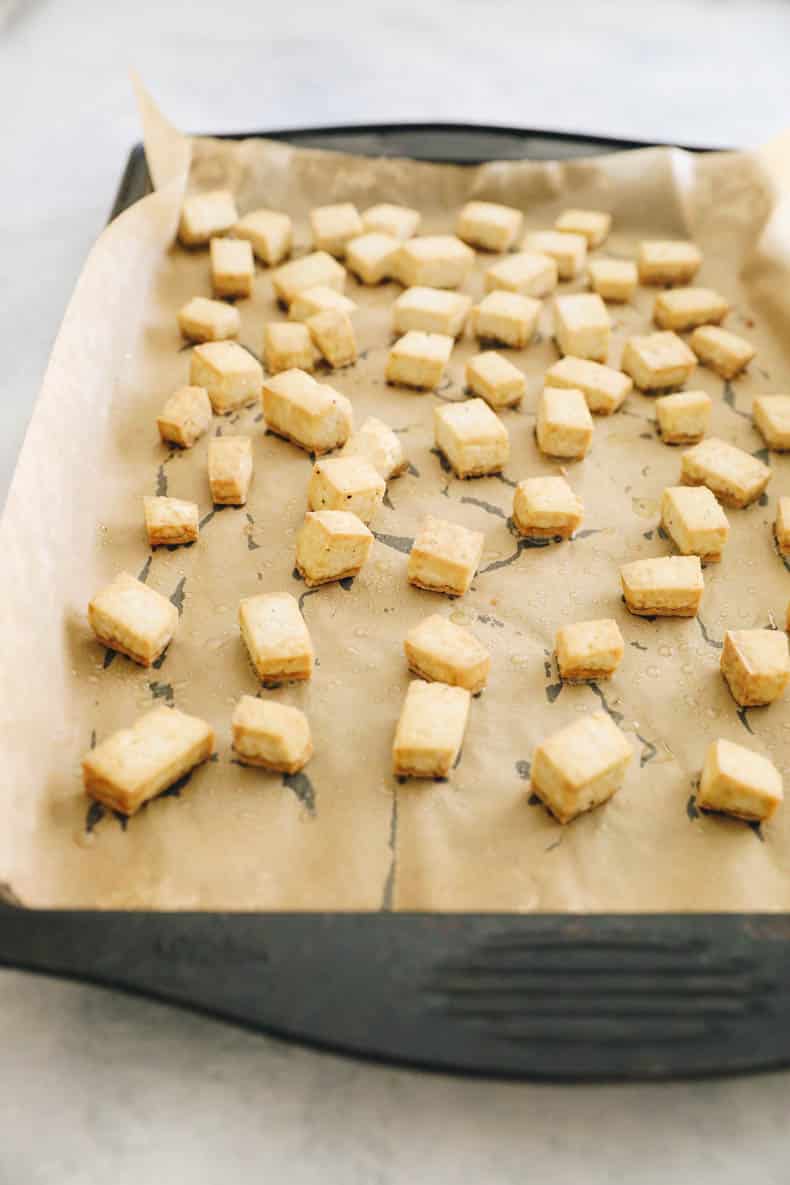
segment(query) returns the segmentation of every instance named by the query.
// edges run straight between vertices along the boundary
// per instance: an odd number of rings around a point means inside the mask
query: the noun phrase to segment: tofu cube
[[[422,286],[443,289],[452,289],[460,287],[466,279],[474,263],[475,252],[454,235],[430,235],[415,237],[403,243],[397,255],[395,268],[396,276],[405,287]]]
[[[537,298],[544,297],[556,289],[558,281],[558,271],[556,259],[546,254],[532,251],[524,251],[508,256],[487,269],[484,274],[484,286],[486,292],[502,290]]]
[[[260,363],[245,349],[237,343],[229,341],[203,343],[193,348],[191,357],[190,372],[190,383],[206,390],[214,412],[218,414],[229,413],[260,399],[263,379],[263,372]]]
[[[199,532],[198,507],[196,503],[165,496],[147,496],[143,498],[145,526],[150,546],[189,544],[197,540]]]
[[[305,371],[313,370],[318,357],[309,328],[306,324],[294,321],[270,322],[264,326],[262,349],[264,364],[267,372],[272,375],[294,369]]]
[[[716,437],[704,440],[682,455],[681,470],[681,483],[687,485],[703,485],[708,487],[722,504],[735,508],[743,508],[759,498],[766,488],[771,477],[771,470],[756,457]]]
[[[509,458],[509,437],[506,427],[484,400],[478,398],[461,402],[445,404],[434,409],[435,445],[446,458],[459,478],[476,477],[501,472]]]
[[[567,355],[549,367],[543,382],[548,387],[582,390],[589,410],[594,414],[609,415],[618,410],[633,387],[631,379],[619,371],[591,360]]]
[[[240,219],[234,228],[234,236],[249,242],[256,257],[266,266],[275,266],[288,256],[291,250],[293,237],[292,220],[287,214],[264,208],[260,208],[250,212]]]
[[[120,652],[145,667],[150,667],[164,651],[173,637],[179,618],[178,610],[167,598],[126,572],[121,572],[113,581],[99,592],[89,603],[88,614],[89,623],[98,641],[110,649]]]
[[[561,824],[567,823],[580,814],[609,800],[621,786],[632,754],[631,746],[623,733],[605,712],[597,711],[581,718],[557,731],[539,745],[533,756],[531,775],[531,790]]]
[[[635,561],[622,565],[620,570],[622,589],[626,605],[632,614],[646,616],[691,617],[696,615],[704,588],[700,559],[695,555],[660,557]]]
[[[416,587],[460,597],[468,591],[481,558],[484,541],[483,534],[429,515],[423,521],[409,555],[407,574],[409,582]]]
[[[212,499],[215,504],[240,506],[246,503],[253,470],[252,442],[248,436],[221,436],[212,438],[209,443],[208,456],[208,475]]]
[[[463,687],[472,694],[478,693],[485,687],[490,669],[491,660],[488,651],[474,634],[437,614],[426,618],[410,631],[404,640],[404,649],[409,667],[415,674],[428,681]]]
[[[179,225],[178,236],[181,243],[188,246],[207,245],[212,237],[224,234],[232,228],[238,219],[238,215],[233,196],[228,190],[215,190],[204,193],[191,195],[184,200]]]
[[[624,642],[618,624],[611,618],[570,624],[561,628],[556,635],[555,649],[561,680],[568,682],[594,681],[611,678],[624,656]]]
[[[386,368],[386,379],[388,383],[412,387],[418,389],[435,389],[440,384],[455,341],[450,335],[409,331],[394,344],[389,353]]]
[[[681,386],[687,382],[696,368],[696,358],[684,341],[673,332],[664,331],[650,334],[633,336],[626,341],[622,356],[621,369],[632,378],[636,386],[643,391],[665,390]]]
[[[601,211],[578,209],[566,209],[557,219],[554,224],[557,231],[582,235],[585,239],[589,248],[595,248],[601,245],[609,235],[612,219],[611,214]]]
[[[348,242],[361,235],[364,228],[357,209],[352,203],[339,203],[313,209],[310,214],[310,222],[315,250],[324,251],[334,256],[342,258],[345,254]]]
[[[770,704],[782,696],[790,678],[790,658],[788,654],[788,640],[785,631],[767,629],[726,630],[720,661],[720,670],[735,701],[741,706],[762,706]]]
[[[705,391],[686,391],[659,397],[656,401],[657,420],[662,439],[666,444],[691,444],[700,441],[704,436],[708,428],[712,409],[712,401]]]
[[[398,723],[393,745],[393,772],[398,777],[443,778],[449,775],[461,750],[467,722],[471,697],[469,691],[459,686],[451,686],[438,682],[431,683],[416,679],[410,683]]]
[[[786,395],[758,396],[753,401],[752,410],[754,423],[770,449],[779,452],[790,451],[790,396]]]
[[[471,357],[466,365],[466,385],[475,394],[484,398],[489,405],[495,409],[517,406],[526,393],[526,378],[523,372],[500,354],[493,351],[487,351]]]
[[[335,369],[344,367],[355,363],[358,357],[358,349],[353,325],[347,312],[335,309],[329,309],[309,317],[305,323],[313,343],[330,366]]]
[[[554,335],[561,354],[605,363],[608,357],[611,328],[611,319],[604,303],[599,295],[592,293],[577,293],[556,297],[554,305]]]
[[[638,267],[640,283],[648,285],[684,285],[690,283],[702,264],[702,254],[693,243],[685,241],[648,240],[641,242],[638,255]]]
[[[521,246],[527,250],[550,256],[554,259],[557,265],[559,279],[564,280],[574,279],[584,268],[587,256],[587,240],[583,235],[552,230],[526,233]]]
[[[158,429],[162,441],[186,448],[191,448],[209,426],[212,418],[212,408],[207,392],[203,387],[193,386],[184,386],[175,391],[167,400],[157,420]]]
[[[756,350],[748,341],[730,332],[713,325],[704,325],[694,330],[690,339],[691,348],[699,360],[723,378],[729,380],[745,369],[755,356]]]
[[[536,433],[538,446],[544,454],[556,457],[580,459],[585,456],[592,442],[594,425],[582,390],[570,388],[546,387],[540,398],[537,411]]]
[[[308,452],[319,455],[336,449],[347,441],[353,427],[353,414],[350,400],[326,384],[319,384],[308,374],[300,370],[290,370],[265,381],[263,389],[263,413],[268,429]]]
[[[86,793],[95,800],[126,816],[132,815],[145,803],[184,777],[196,766],[208,759],[214,747],[214,732],[205,721],[172,708],[159,706],[140,717],[131,728],[121,729],[107,738],[85,755],[82,761],[83,780]]]
[[[358,457],[366,459],[386,482],[404,472],[408,466],[399,437],[388,425],[375,417],[368,417],[357,432],[350,437],[341,451],[341,456]]]
[[[429,333],[439,333],[455,338],[462,334],[471,305],[471,298],[464,294],[426,287],[413,287],[403,292],[393,304],[393,328],[396,333],[404,334],[412,330]]]
[[[696,800],[698,808],[719,812],[750,821],[765,821],[771,818],[783,799],[783,782],[781,774],[768,758],[725,739],[721,738],[712,743],[707,751]]]
[[[522,230],[523,218],[522,212],[512,207],[485,201],[470,201],[463,206],[458,217],[456,232],[459,238],[471,245],[492,252],[507,252]]]
[[[346,266],[366,285],[376,285],[391,278],[395,273],[396,256],[400,247],[400,240],[390,235],[379,232],[369,232],[352,239],[348,244],[346,250]]]
[[[239,607],[239,622],[241,634],[258,677],[265,683],[288,680],[298,681],[310,679],[314,665],[314,651],[310,635],[296,599],[288,593],[265,593],[241,599]]]
[[[357,515],[348,511],[323,510],[315,512],[308,512],[297,536],[296,547],[296,566],[309,588],[326,583],[356,577],[366,560],[373,542],[373,534]]]
[[[312,288],[307,289],[296,297],[290,307],[288,315],[291,320],[306,322],[313,315],[329,310],[341,311],[349,314],[353,313],[357,307],[356,303],[336,290],[322,285],[318,285]]]
[[[222,297],[247,297],[251,295],[254,276],[254,259],[251,244],[245,240],[228,238],[213,238],[210,243],[210,267],[212,287],[215,295]]]
[[[664,489],[661,506],[661,522],[681,555],[698,555],[703,563],[720,562],[729,532],[729,525],[726,515],[711,491],[705,486],[694,487],[678,486]]]
[[[525,479],[519,482],[514,492],[513,509],[513,523],[520,534],[528,538],[570,538],[582,523],[584,510],[583,505],[563,476],[538,476]]]
[[[352,512],[366,524],[372,521],[381,505],[387,484],[375,468],[365,458],[357,456],[343,456],[316,461],[308,487],[308,506],[312,511],[333,510]]]
[[[774,526],[774,532],[778,550],[782,556],[790,556],[790,497],[782,496],[777,499],[776,515]]]
[[[362,215],[362,222],[365,232],[379,232],[390,235],[401,241],[409,239],[417,233],[421,218],[419,211],[409,207],[388,203],[380,203],[368,208]]]
[[[701,325],[719,324],[729,312],[729,305],[726,299],[713,290],[705,288],[683,287],[668,290],[660,293],[655,299],[653,317],[658,328],[680,332],[691,330]]]
[[[534,336],[541,307],[539,300],[502,290],[496,290],[488,293],[471,312],[471,328],[476,337],[481,340],[495,342],[518,349],[526,347]]]
[[[313,748],[309,723],[304,713],[295,707],[246,695],[241,697],[233,712],[232,723],[232,746],[237,759],[244,764],[258,766],[276,772],[295,774],[306,765],[313,753]]]
[[[604,259],[594,259],[589,262],[588,270],[591,287],[603,300],[614,303],[626,303],[631,300],[638,282],[638,274],[636,264],[628,260]]]
[[[282,303],[289,307],[303,292],[319,286],[328,287],[340,293],[344,291],[347,270],[325,251],[316,251],[303,257],[281,265],[273,272],[271,278],[275,294]]]
[[[186,339],[197,343],[222,340],[237,337],[240,326],[240,315],[238,309],[228,303],[203,297],[194,297],[178,311],[178,322],[181,333]]]

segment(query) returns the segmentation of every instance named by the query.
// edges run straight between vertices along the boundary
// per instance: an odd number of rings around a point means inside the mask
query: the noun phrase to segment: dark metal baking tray
[[[457,1072],[554,1080],[654,1079],[744,1072],[790,1065],[790,914],[593,915],[117,912],[25,909],[7,892],[0,907],[0,964],[107,985],[175,1002],[291,1039],[362,1056]],[[642,147],[640,143],[498,127],[430,124],[331,128],[252,133],[304,145],[362,153],[471,164],[491,159],[555,159]],[[139,145],[131,153],[113,210],[113,217],[151,189],[143,151]]]

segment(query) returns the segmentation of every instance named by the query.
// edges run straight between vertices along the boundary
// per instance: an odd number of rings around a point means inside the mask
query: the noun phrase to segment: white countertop
[[[790,8],[782,0],[629,2],[436,0],[431,3],[302,3],[127,0],[0,0],[0,108],[3,112],[0,247],[5,279],[0,334],[4,378],[0,414],[0,494],[4,496],[54,335],[85,255],[104,222],[129,148],[140,134],[125,71],[134,65],[175,124],[206,131],[417,119],[489,122],[716,145],[756,144],[790,122]],[[641,1185],[777,1183],[788,1181],[787,1075],[667,1086],[547,1087],[454,1079],[372,1066],[302,1050],[168,1007],[95,989],[5,972],[0,974],[1,1083],[0,1181],[30,1185],[253,1182],[389,1185],[415,1182],[585,1184],[638,1180]]]

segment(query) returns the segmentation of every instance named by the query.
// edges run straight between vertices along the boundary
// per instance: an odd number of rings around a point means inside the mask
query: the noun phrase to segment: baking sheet
[[[731,536],[723,564],[707,568],[700,619],[651,622],[629,616],[620,601],[620,562],[670,551],[656,532],[661,491],[677,480],[681,454],[656,440],[652,399],[635,393],[611,420],[596,418],[594,449],[566,473],[586,504],[584,528],[572,543],[527,549],[508,530],[513,484],[526,475],[561,471],[536,451],[532,428],[542,374],[554,359],[548,302],[543,309],[540,342],[510,356],[528,372],[529,392],[520,411],[505,412],[512,454],[504,479],[454,480],[432,452],[432,412],[438,401],[463,398],[463,363],[478,347],[469,338],[458,344],[438,395],[389,389],[383,379],[395,283],[369,291],[348,277],[363,358],[328,379],[353,400],[356,422],[377,414],[400,432],[413,469],[390,486],[370,562],[349,589],[332,585],[307,593],[302,604],[320,661],[313,680],[272,694],[309,712],[317,753],[303,775],[288,779],[240,767],[229,756],[229,720],[237,696],[259,690],[235,626],[239,597],[264,590],[306,591],[293,577],[294,538],[303,514],[310,459],[266,431],[256,408],[214,423],[214,430],[251,433],[256,467],[249,506],[212,513],[205,475],[207,440],[184,454],[159,444],[154,419],[168,392],[188,379],[189,355],[178,335],[174,312],[191,295],[209,292],[208,255],[172,246],[183,190],[230,185],[242,211],[264,204],[285,209],[295,218],[298,254],[307,250],[309,208],[335,200],[407,202],[422,209],[424,230],[451,230],[458,207],[472,195],[523,207],[529,228],[544,228],[569,203],[610,209],[616,226],[602,254],[631,257],[643,236],[693,236],[706,254],[700,281],[722,290],[735,306],[726,324],[756,342],[759,354],[748,375],[728,385],[700,367],[692,383],[714,396],[713,432],[755,453],[763,446],[748,417],[753,394],[789,390],[790,347],[783,339],[790,314],[789,139],[750,154],[691,155],[659,148],[565,163],[506,162],[471,168],[356,158],[262,141],[185,140],[140,93],[147,152],[158,191],[119,217],[97,240],[58,336],[1,524],[4,777],[0,877],[25,904],[122,908],[599,911],[787,909],[790,904],[790,814],[786,807],[763,829],[697,814],[693,792],[707,743],[721,735],[769,754],[784,772],[790,756],[789,704],[739,714],[717,671],[724,628],[783,624],[790,582],[771,540],[775,498],[790,491],[787,460],[774,455],[767,503],[731,513]],[[473,704],[461,761],[448,782],[397,784],[390,772],[390,745],[408,676],[402,654],[403,635],[424,615],[438,610],[477,633],[493,653],[490,686]],[[210,719],[218,734],[217,759],[195,772],[186,787],[151,804],[127,823],[84,800],[78,762],[86,747],[161,700]],[[623,789],[610,804],[562,828],[528,798],[528,766],[534,747],[545,734],[602,704],[628,733],[636,754]],[[109,661],[86,627],[87,599],[122,567],[140,575],[183,608],[178,632],[160,669],[145,671],[120,656]],[[484,558],[471,592],[459,603],[413,589],[405,581],[406,549],[426,511],[486,532]],[[597,688],[560,686],[552,656],[553,636],[561,623],[604,615],[619,620],[627,652],[615,679]],[[199,542],[190,549],[148,551],[142,524],[141,496],[164,491],[199,502],[204,525]],[[258,354],[265,321],[280,317],[266,272],[259,269],[253,298],[240,303],[243,343]],[[639,290],[633,306],[614,307],[614,365],[627,335],[646,329],[655,291]],[[489,257],[481,255],[466,290],[478,297]]]

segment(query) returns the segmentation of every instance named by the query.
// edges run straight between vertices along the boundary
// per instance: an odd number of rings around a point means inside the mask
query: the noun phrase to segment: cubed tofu
[[[783,556],[790,556],[790,497],[782,496],[777,499],[776,512],[774,526],[774,533],[779,553]]]
[[[241,763],[287,774],[295,774],[307,764],[313,752],[310,727],[306,715],[299,708],[246,695],[241,697],[234,710],[232,720],[232,745],[235,756]]]
[[[478,398],[456,403],[446,403],[434,409],[434,422],[435,444],[450,464],[457,476],[462,478],[482,476],[501,472],[509,458],[509,437],[506,427],[484,400]]]
[[[205,721],[172,708],[161,706],[153,709],[138,719],[133,726],[115,732],[86,754],[82,762],[83,780],[86,793],[95,800],[126,816],[132,815],[145,803],[187,775],[194,767],[208,759],[214,747],[214,732]]]
[[[702,264],[702,254],[693,243],[685,241],[648,240],[641,242],[638,255],[638,265],[639,277],[641,284],[666,285],[687,285],[694,277]]]
[[[240,506],[246,503],[253,472],[252,440],[245,436],[220,436],[210,439],[208,453],[208,475],[211,494],[213,502],[218,505]]]
[[[564,211],[556,220],[554,226],[557,231],[582,235],[586,240],[589,248],[595,248],[601,245],[608,237],[611,227],[612,219],[611,214],[601,211],[571,208]]]
[[[263,413],[268,429],[308,452],[322,454],[338,448],[347,441],[353,428],[353,413],[350,401],[330,386],[318,383],[308,374],[300,370],[290,370],[265,381],[263,389]]]
[[[264,364],[267,372],[272,375],[294,369],[305,371],[313,370],[318,357],[308,325],[295,321],[269,322],[264,327],[262,348]]]
[[[150,546],[190,544],[198,539],[199,530],[198,505],[193,502],[165,496],[147,496],[143,499],[145,525]]]
[[[219,297],[247,297],[251,295],[254,276],[254,258],[251,244],[247,240],[228,238],[212,238],[210,242],[210,270],[212,287],[215,295]]]
[[[228,303],[203,297],[194,297],[178,311],[178,322],[181,333],[188,340],[198,343],[223,340],[236,337],[240,327],[240,315],[238,309]]]
[[[621,566],[620,572],[622,589],[626,605],[632,614],[644,616],[691,617],[696,615],[704,589],[704,583],[699,556],[682,556],[658,557],[630,562]]]
[[[731,379],[745,369],[755,356],[757,350],[748,341],[728,331],[712,325],[704,325],[694,330],[690,339],[691,348],[701,363],[705,365],[727,380]]]
[[[551,366],[546,373],[544,380],[545,386],[582,390],[589,410],[594,414],[609,415],[617,411],[633,388],[632,380],[622,372],[588,359],[570,356],[565,356]]]
[[[195,346],[192,352],[190,368],[190,383],[206,390],[214,412],[218,414],[226,414],[259,400],[261,395],[263,372],[260,363],[245,349],[236,342],[220,341]]]
[[[585,267],[587,255],[587,240],[583,235],[552,230],[528,232],[523,239],[522,247],[527,250],[550,256],[557,264],[559,280],[575,279]]]
[[[288,314],[290,320],[301,321],[305,322],[314,315],[328,310],[335,310],[351,314],[356,310],[357,306],[355,302],[334,289],[322,285],[318,285],[302,292],[294,300],[290,307]]]
[[[174,444],[184,448],[192,447],[205,432],[211,423],[212,415],[211,402],[205,388],[196,386],[184,386],[175,391],[167,400],[157,420],[157,424],[160,436],[164,442]]]
[[[770,819],[783,800],[783,782],[781,774],[768,758],[725,739],[721,738],[712,743],[707,751],[696,799],[698,808],[727,814],[742,819],[761,822]]]
[[[711,437],[704,440],[682,455],[681,468],[681,483],[687,485],[706,485],[722,504],[735,508],[743,508],[759,498],[765,490],[771,478],[771,470],[758,459],[743,450],[716,437]]]
[[[314,208],[310,214],[310,220],[314,250],[323,251],[340,258],[344,257],[349,241],[363,234],[363,224],[356,207],[349,202]]]
[[[292,220],[287,214],[265,208],[259,208],[243,216],[235,226],[233,232],[235,237],[250,242],[255,255],[265,266],[276,266],[287,257],[291,250],[293,235]]]
[[[398,253],[396,261],[396,276],[405,287],[421,286],[444,289],[458,288],[464,283],[472,268],[475,256],[474,251],[454,235],[426,235],[413,238],[403,243]]]
[[[319,286],[328,287],[340,293],[344,292],[347,270],[325,251],[315,251],[310,254],[281,265],[273,272],[271,278],[275,294],[282,303],[289,306],[304,292]]]
[[[484,535],[459,525],[427,515],[423,521],[410,551],[407,572],[409,582],[416,587],[459,597],[468,591],[481,558],[484,541]]]
[[[393,772],[398,777],[443,778],[449,775],[460,753],[467,722],[471,697],[469,691],[462,687],[414,680],[409,686],[398,723],[393,746]]]
[[[661,505],[661,517],[662,525],[681,555],[698,555],[703,563],[720,562],[729,532],[729,525],[726,515],[711,491],[706,487],[675,486],[664,489]]]
[[[754,423],[770,449],[779,452],[790,451],[790,395],[757,396],[753,401],[752,410]]]
[[[239,622],[241,634],[258,677],[266,683],[288,680],[305,680],[311,677],[314,665],[314,651],[310,635],[296,599],[288,593],[265,593],[242,599],[239,606]]]
[[[348,440],[341,451],[342,456],[362,457],[369,462],[386,482],[402,474],[409,467],[399,436],[387,424],[375,417],[368,417],[357,431]]]
[[[473,333],[479,340],[496,342],[517,349],[525,348],[535,335],[541,306],[538,300],[515,293],[502,290],[496,290],[488,293],[471,312],[470,322]]]
[[[656,401],[657,420],[662,440],[667,444],[691,444],[699,442],[708,430],[713,402],[706,392],[700,391],[686,391],[659,397]]]
[[[659,328],[678,332],[687,331],[703,325],[719,324],[729,312],[729,305],[726,299],[712,289],[695,287],[685,287],[672,289],[659,293],[654,304],[653,319]]]
[[[232,228],[238,219],[238,215],[233,195],[227,190],[215,190],[188,196],[184,201],[179,225],[178,236],[182,244],[189,246],[207,245],[212,237],[224,234]]]
[[[526,296],[537,298],[544,297],[556,289],[558,281],[558,269],[556,260],[549,255],[533,251],[523,251],[508,256],[485,270],[484,277],[484,284],[486,292],[501,290],[513,292]]]
[[[342,456],[320,460],[315,463],[308,487],[308,505],[311,510],[342,510],[355,514],[366,524],[371,523],[382,503],[387,484],[371,463],[362,456]]]
[[[593,259],[587,264],[591,289],[606,301],[613,303],[628,303],[632,298],[638,283],[638,274],[636,264],[628,260],[606,259]]]
[[[583,504],[563,476],[538,476],[525,479],[519,482],[514,492],[513,509],[513,523],[519,533],[528,538],[553,538],[566,539],[571,537],[581,524],[584,511]]]
[[[122,572],[90,601],[88,608],[89,624],[99,642],[110,649],[120,652],[145,667],[150,667],[163,653],[174,635],[179,619],[178,611],[169,599],[126,572]]]
[[[309,318],[305,322],[313,343],[326,361],[334,370],[356,363],[358,356],[358,347],[352,322],[347,312],[335,309],[328,309]]]
[[[390,235],[379,232],[368,232],[351,240],[346,247],[346,266],[366,285],[376,285],[391,278],[395,273],[396,256],[401,245],[400,240]]]
[[[507,252],[522,230],[523,218],[522,212],[512,207],[491,202],[474,200],[466,203],[459,213],[456,230],[458,237],[474,247],[493,252]]]
[[[437,333],[426,333],[418,331],[409,331],[394,344],[389,353],[386,368],[386,379],[388,383],[412,387],[416,389],[435,389],[440,384],[454,344],[454,339],[448,335]]]
[[[720,661],[720,669],[734,699],[740,706],[761,706],[770,704],[782,696],[790,678],[790,658],[788,654],[788,640],[785,632],[771,629],[726,630]]]
[[[541,743],[534,752],[531,770],[531,790],[560,823],[567,823],[580,814],[604,803],[621,787],[632,753],[631,745],[612,719],[604,711],[595,711],[562,728]]]
[[[672,331],[663,331],[646,335],[633,336],[626,341],[622,356],[621,369],[632,378],[636,386],[643,391],[666,390],[684,385],[696,369],[696,358],[685,342]]]
[[[557,632],[555,646],[559,672],[562,680],[568,682],[596,681],[611,678],[624,656],[624,640],[617,624],[612,618],[574,623],[564,626]]]
[[[593,439],[593,424],[583,391],[571,388],[546,387],[540,398],[537,411],[536,432],[538,446],[543,453],[549,456],[578,459],[583,458],[589,449]]]
[[[484,399],[494,409],[517,406],[526,393],[526,377],[522,371],[502,355],[494,351],[487,351],[471,357],[466,365],[465,375],[467,388]]]
[[[373,536],[369,529],[354,512],[335,510],[323,510],[307,513],[296,540],[296,568],[310,588],[329,582],[352,578],[358,574],[366,560],[373,542]]]
[[[402,241],[412,238],[417,232],[421,218],[419,211],[410,207],[389,203],[380,203],[366,209],[362,215],[362,221],[365,232],[381,232],[392,236]]]
[[[426,680],[464,688],[474,695],[485,687],[490,669],[491,661],[488,651],[475,635],[436,613],[424,619],[407,634],[404,643],[404,649],[409,667],[414,673]]]
[[[464,294],[438,289],[422,287],[412,287],[403,292],[393,304],[393,328],[396,333],[403,334],[412,331],[443,334],[455,338],[462,334],[472,302],[470,297]]]
[[[594,293],[576,293],[556,297],[554,304],[554,334],[557,345],[562,354],[605,363],[608,357],[611,329],[611,319],[604,303],[600,296]]]

